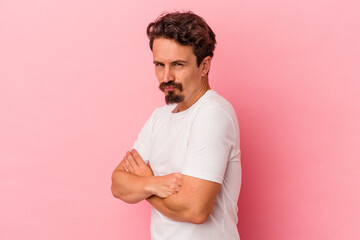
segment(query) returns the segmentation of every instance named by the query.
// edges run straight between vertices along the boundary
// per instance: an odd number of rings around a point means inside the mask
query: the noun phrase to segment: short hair
[[[213,57],[216,42],[215,35],[210,26],[206,23],[204,19],[190,11],[187,12],[179,12],[165,13],[159,16],[155,21],[150,23],[147,28],[147,35],[150,41],[149,43],[151,51],[153,48],[153,43],[156,38],[163,38],[170,39],[174,40],[180,44],[186,46],[192,46],[193,51],[199,67],[204,58],[208,56]]]

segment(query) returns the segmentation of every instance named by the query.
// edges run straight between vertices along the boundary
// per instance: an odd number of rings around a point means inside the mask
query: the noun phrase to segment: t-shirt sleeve
[[[138,135],[137,139],[134,144],[133,147],[140,155],[146,164],[149,162],[151,150],[151,139],[152,131],[154,123],[154,119],[157,111],[156,109],[152,114],[151,116],[146,122]]]
[[[236,134],[233,122],[231,118],[225,111],[220,108],[213,107],[211,108],[203,109],[196,117],[193,123],[190,133],[187,152],[182,174],[194,177],[219,183],[223,183],[224,176],[232,148],[234,148],[236,140]]]

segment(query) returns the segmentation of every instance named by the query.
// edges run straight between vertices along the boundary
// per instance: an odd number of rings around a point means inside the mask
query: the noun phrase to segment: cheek
[[[161,70],[160,70],[156,68],[155,69],[155,74],[158,80],[160,81],[161,77]]]
[[[199,77],[198,73],[196,71],[192,71],[187,73],[185,78],[184,79],[187,85],[189,85],[193,86],[197,84]]]

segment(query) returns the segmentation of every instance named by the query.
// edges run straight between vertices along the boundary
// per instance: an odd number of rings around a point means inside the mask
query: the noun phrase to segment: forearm
[[[153,194],[151,190],[152,176],[137,176],[126,172],[121,170],[115,170],[112,175],[112,181],[111,190],[114,196],[128,203],[136,203],[147,198]]]
[[[156,196],[152,196],[146,199],[154,208],[164,215],[171,219],[176,221],[187,222],[198,224],[204,223],[208,217],[206,215],[201,213],[197,209],[190,205],[190,201],[186,198],[184,198],[177,193],[165,198],[161,198]]]
[[[163,199],[152,196],[146,200],[152,205],[152,206],[164,215],[176,221],[188,222],[198,224],[204,223],[208,218],[212,211],[215,203],[217,194],[221,186],[219,183],[209,181],[183,175],[182,180],[182,186],[180,191]]]
[[[154,208],[164,215],[171,219],[176,221],[187,222],[191,222],[190,217],[187,211],[186,212],[186,208],[177,206],[177,207],[172,206],[167,202],[167,198],[161,198],[157,196],[154,195],[146,199]]]

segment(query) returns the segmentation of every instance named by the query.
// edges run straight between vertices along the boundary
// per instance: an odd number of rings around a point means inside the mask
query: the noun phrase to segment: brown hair
[[[216,41],[214,33],[208,24],[202,18],[195,14],[189,11],[190,12],[180,12],[166,13],[159,16],[155,21],[150,23],[147,28],[147,35],[150,41],[149,43],[151,51],[153,48],[153,43],[154,39],[159,38],[163,38],[172,39],[176,41],[181,45],[192,46],[195,57],[196,55],[198,67],[204,58],[208,56],[213,57],[213,52],[215,48]]]

